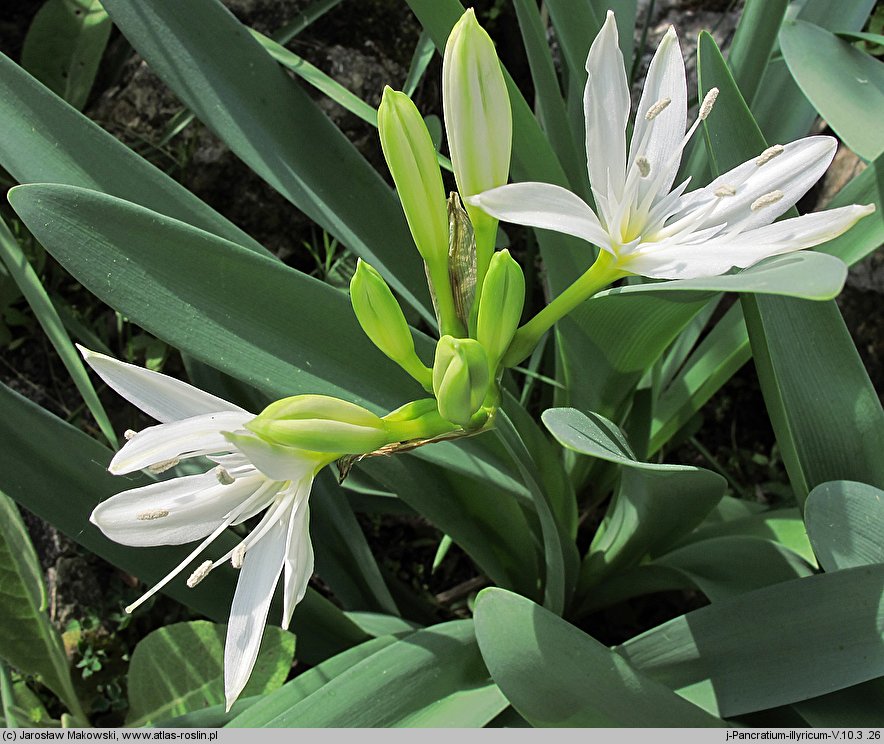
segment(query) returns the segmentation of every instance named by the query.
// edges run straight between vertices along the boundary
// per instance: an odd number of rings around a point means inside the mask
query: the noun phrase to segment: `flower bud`
[[[298,395],[278,400],[270,405],[244,427],[270,443],[314,451],[336,453],[363,453],[375,450],[392,440],[382,419],[365,408],[333,397],[321,395]]]
[[[402,309],[386,283],[379,273],[367,263],[359,259],[356,271],[350,283],[350,297],[353,309],[359,323],[368,337],[381,351],[424,385],[429,386],[431,382],[431,370],[423,364],[415,352],[413,338]]]
[[[443,61],[443,102],[445,125],[451,159],[460,195],[465,198],[505,184],[508,180],[512,143],[512,115],[505,80],[493,42],[477,21],[473,10],[469,8],[454,26],[447,41]],[[495,245],[497,221],[478,208],[468,205],[467,210],[475,230],[478,252],[478,281],[482,281]]]
[[[456,426],[445,419],[439,413],[436,398],[426,398],[407,403],[383,417],[389,431],[396,436],[397,441],[406,441],[420,439],[430,439],[455,430]]]
[[[488,356],[489,368],[493,376],[501,359],[512,341],[520,321],[525,299],[525,281],[521,267],[511,256],[508,250],[502,250],[493,256],[484,281],[477,321],[477,339],[483,346]]]
[[[439,413],[447,420],[464,427],[468,426],[473,415],[478,412],[486,396],[490,380],[487,356],[481,344],[473,339],[457,339],[450,336],[443,336],[437,344],[433,372],[433,389],[437,400]]]
[[[455,312],[448,282],[448,253],[449,231],[445,194],[435,148],[424,121],[414,104],[405,93],[394,91],[388,85],[384,91],[378,114],[378,126],[383,152],[394,181],[413,239],[426,264],[428,278],[440,328],[444,332],[460,332],[462,328]]]

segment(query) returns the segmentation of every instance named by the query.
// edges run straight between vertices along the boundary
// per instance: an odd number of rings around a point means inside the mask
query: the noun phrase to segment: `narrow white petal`
[[[649,68],[641,98],[636,113],[634,130],[630,147],[628,162],[633,165],[640,156],[646,158],[650,166],[651,173],[656,176],[659,169],[664,167],[672,154],[680,144],[686,129],[687,107],[687,91],[684,62],[675,30],[670,28],[662,39]],[[662,181],[656,181],[659,192],[664,194],[669,191],[678,169],[678,159],[668,169],[668,173]],[[667,99],[671,101],[662,112],[650,121],[646,120],[645,115],[657,102]],[[638,198],[642,198],[641,191]]]
[[[121,544],[138,547],[181,544],[201,539],[212,532],[234,509],[248,498],[266,479],[259,474],[238,480],[226,486],[220,484],[212,471],[206,474],[181,477],[122,492],[101,503],[93,510],[90,520],[109,538]]]
[[[697,243],[664,243],[642,245],[631,255],[626,269],[631,272],[653,278],[681,279],[720,275],[735,267],[746,268],[765,258],[816,246],[836,237],[852,227],[858,220],[875,210],[873,205],[864,206],[853,205],[801,216],[751,230],[735,236],[722,235]]]
[[[266,475],[276,480],[286,480],[299,481],[307,474],[311,474],[322,460],[318,454],[291,447],[269,443],[252,434],[225,432],[227,441],[245,455],[253,465]]]
[[[240,407],[177,379],[134,365],[126,363],[76,345],[84,359],[109,387],[153,418],[163,423],[219,411],[244,411]]]
[[[254,416],[246,411],[220,411],[149,427],[138,433],[128,441],[112,460],[108,469],[115,474],[122,474],[142,469],[162,461],[204,454],[229,452],[231,448],[221,432],[240,428]]]
[[[282,569],[285,555],[287,523],[278,520],[267,535],[246,553],[232,603],[226,638],[224,671],[226,704],[228,711],[246,685],[250,676],[256,660],[271,600]]]
[[[586,65],[588,76],[584,96],[587,161],[590,180],[593,191],[615,201],[619,200],[625,180],[626,166],[626,128],[630,105],[630,97],[623,58],[619,46],[618,31],[613,13],[609,11],[605,23],[591,46]],[[608,192],[609,179],[612,192]]]
[[[727,233],[746,231],[769,224],[795,204],[825,172],[833,158],[837,147],[836,139],[826,136],[812,136],[785,145],[781,154],[759,167],[756,162],[756,156],[719,177],[702,189],[689,193],[682,199],[683,210],[675,219],[694,209],[701,209],[716,199],[715,192],[724,187],[734,187],[735,195],[717,199],[717,206],[705,219],[700,228],[727,222]],[[750,206],[764,195],[781,190],[783,197],[769,206],[753,211]]]
[[[286,556],[284,564],[284,594],[282,628],[288,628],[295,607],[303,598],[314,569],[314,554],[309,529],[309,497],[312,481],[305,481],[297,485],[298,490],[288,528],[286,543]]]
[[[566,189],[555,185],[535,182],[527,182],[502,186],[465,199],[471,204],[479,207],[498,219],[516,224],[552,230],[577,237],[610,251],[610,240],[592,209],[579,197]]]

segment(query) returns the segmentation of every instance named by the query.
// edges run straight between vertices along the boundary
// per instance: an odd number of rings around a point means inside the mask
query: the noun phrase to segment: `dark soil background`
[[[239,161],[213,134],[196,121],[165,145],[159,143],[182,106],[115,30],[84,113],[180,182],[291,265],[339,285],[347,283],[354,262],[341,254],[331,273],[323,263],[323,233]],[[120,608],[138,596],[138,581],[89,554],[38,518],[24,514],[50,587],[50,618],[63,631],[73,660],[99,666],[79,682],[92,700],[98,722],[116,723],[124,706],[125,654],[152,628],[187,617],[187,610],[162,597],[146,612],[124,619]],[[347,0],[293,39],[287,46],[376,107],[385,84],[402,85],[421,29],[401,0]],[[710,401],[692,439],[666,453],[667,460],[727,470],[742,497],[776,505],[789,500],[789,488],[751,362]],[[432,621],[466,614],[468,598],[485,583],[468,560],[455,546],[435,573],[431,567],[441,533],[420,517],[359,516],[376,556],[397,595],[418,597],[412,614]],[[0,337],[0,379],[18,392],[89,431],[96,431],[65,371],[21,297],[2,298],[8,332]],[[877,390],[883,389],[881,295],[884,290],[884,259],[874,256],[851,270],[847,287],[837,301]],[[726,48],[739,17],[739,3],[708,0],[666,0],[655,3],[642,75],[657,41],[671,22],[677,26],[692,77],[694,41],[699,30],[711,28],[720,45]],[[164,354],[135,328],[118,333],[117,321],[34,245],[30,252],[48,285],[115,350],[129,352],[141,363],[146,353]],[[701,597],[680,593],[643,598],[590,618],[586,628],[606,643],[619,642],[705,601]],[[512,5],[501,0],[474,3],[481,21],[498,43],[500,55],[530,101],[531,82]],[[245,23],[267,34],[278,29],[311,3],[306,0],[226,0],[225,4]],[[19,0],[0,9],[0,51],[18,61],[24,35],[42,0]],[[386,173],[376,131],[348,112],[316,95],[325,111],[382,174]],[[801,205],[803,212],[822,204],[861,167],[852,153],[842,149],[825,180]],[[441,115],[440,61],[435,57],[414,97],[421,112]],[[119,430],[144,424],[109,395],[104,398]],[[181,362],[173,355],[166,359],[165,372],[182,373]],[[318,578],[315,587],[328,591]]]

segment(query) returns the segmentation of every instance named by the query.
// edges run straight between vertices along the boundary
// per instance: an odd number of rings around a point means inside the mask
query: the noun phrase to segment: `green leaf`
[[[38,320],[65,366],[85,403],[95,419],[101,431],[111,446],[116,446],[117,442],[113,427],[90,381],[81,358],[70,339],[54,307],[39,278],[4,220],[0,219],[0,262],[4,263],[15,282],[24,295]]]
[[[884,150],[878,127],[884,115],[884,64],[826,30],[808,22],[799,20],[783,23],[779,37],[784,59],[800,88],[826,121],[845,143],[860,156],[868,160],[876,159]]]
[[[148,484],[141,474],[120,479],[109,474],[105,468],[113,453],[88,436],[13,392],[7,386],[0,386],[0,438],[5,444],[0,450],[0,489],[26,508],[101,558],[146,582],[156,582],[189,553],[191,548],[184,546],[133,549],[110,541],[87,519],[97,503],[122,490]],[[309,588],[307,595],[294,612],[293,628],[300,638],[299,658],[313,664],[365,639],[366,635],[336,607]],[[173,581],[163,591],[200,614],[216,620],[226,620],[237,576],[232,570],[217,570],[193,589],[186,588],[183,580]],[[239,540],[229,532],[220,536],[213,546],[219,556],[233,548]],[[272,609],[271,618],[282,610]]]
[[[0,140],[0,163],[19,183],[38,182],[60,183],[98,190],[134,202],[165,215],[179,219],[265,255],[271,255],[262,246],[163,172],[146,161],[52,93],[5,56],[0,53],[0,118],[4,123],[4,135]]]
[[[822,567],[829,572],[844,568],[884,563],[884,491],[864,483],[843,480],[824,483],[814,488],[810,493],[805,505],[805,520],[810,541]]]
[[[426,31],[422,31],[420,35],[413,54],[402,90],[407,96],[412,97],[424,74],[435,52],[435,46],[432,40]]]
[[[0,482],[0,549],[0,657],[23,673],[40,675],[41,681],[58,696],[82,725],[86,720],[72,685],[68,663],[61,641],[46,615],[46,595],[39,563],[23,522],[14,503],[4,492],[9,490]]]
[[[254,706],[228,725],[259,727],[433,727],[444,726],[467,727],[483,726],[506,708],[507,701],[489,678],[476,644],[472,621],[460,620],[433,626],[389,643],[382,637],[371,642],[376,645],[383,640],[385,645],[367,657],[357,660],[313,692],[304,697],[296,690],[290,707],[283,708],[287,686],[266,700],[276,700],[274,711],[265,710],[268,706]]]
[[[622,433],[613,423],[596,414],[584,414],[574,409],[549,409],[543,413],[542,420],[556,440],[565,448],[623,466],[618,487],[602,523],[593,540],[581,571],[581,589],[585,591],[606,576],[636,564],[646,555],[657,555],[700,524],[721,498],[726,487],[726,481],[716,473],[693,467],[640,462],[633,455]]]
[[[140,641],[132,654],[128,674],[129,710],[127,720],[128,726],[141,726],[220,704],[224,701],[224,650],[226,626],[199,620],[173,624],[155,630]],[[274,626],[254,630],[264,633],[255,666],[242,695],[246,697],[265,694],[281,686],[290,671],[295,649],[295,636]]]
[[[884,618],[884,604],[880,601],[884,580],[884,565],[849,569],[785,582],[710,605],[663,624],[618,647],[618,652],[635,668],[720,716],[729,717],[805,700],[884,675],[884,645],[880,632]]]
[[[413,244],[398,199],[375,170],[300,87],[294,84],[240,22],[223,5],[212,0],[157,0],[148,4],[134,4],[121,0],[104,1],[112,19],[145,60],[199,118],[221,137],[252,169],[304,213],[384,274],[395,290],[429,322],[433,322],[423,269],[417,251],[403,250]]]
[[[395,615],[399,612],[343,491],[333,480],[327,470],[314,481],[311,499],[311,535],[316,551],[316,570],[331,587],[336,597],[346,609],[362,609]]]
[[[884,412],[834,301],[814,303],[790,298],[743,296],[741,300],[761,388],[792,485],[800,502],[815,485],[829,480],[854,479],[877,485],[884,484],[884,463],[871,443],[884,440]],[[702,33],[699,48],[699,78],[703,91],[716,84],[721,90],[715,115],[704,121],[716,174],[763,149],[766,143],[739,94],[712,37]]]
[[[673,291],[705,291],[771,294],[815,300],[829,300],[838,295],[843,287],[847,274],[847,265],[837,257],[820,253],[804,251],[769,258],[747,269],[730,274],[710,277],[628,285],[606,290],[597,297]]]
[[[747,0],[730,46],[728,61],[736,83],[746,101],[752,101],[760,83],[775,44],[780,26],[788,5],[788,0]]]
[[[29,72],[77,109],[82,109],[90,93],[112,26],[110,19],[98,0],[47,0],[34,17],[24,41],[22,52],[22,64]]]
[[[880,678],[814,699],[795,704],[794,708],[810,726],[821,728],[831,727],[846,728],[884,728],[884,710],[880,704],[884,696],[884,678]]]
[[[535,727],[673,727],[724,726],[721,722],[634,669],[615,653],[567,622],[525,598],[500,589],[484,589],[477,599],[475,612],[476,634],[483,657],[495,681],[515,709]]]

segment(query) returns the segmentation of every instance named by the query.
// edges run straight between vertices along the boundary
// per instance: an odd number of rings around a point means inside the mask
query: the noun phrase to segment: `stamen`
[[[169,516],[169,510],[163,509],[159,509],[155,510],[152,510],[141,512],[136,515],[136,518],[141,521],[151,521]]]
[[[246,551],[246,547],[245,542],[241,542],[234,550],[231,557],[231,564],[236,569],[240,569],[243,563]]]
[[[147,467],[146,469],[153,474],[160,474],[178,465],[180,461],[179,458],[172,458],[167,460],[161,461]]]
[[[200,565],[191,575],[187,580],[186,584],[189,588],[193,588],[206,578],[214,566],[212,562],[207,560]]]
[[[715,87],[708,91],[704,98],[699,111],[698,118],[701,121],[705,120],[710,114],[719,93],[719,89]]]
[[[720,198],[727,197],[733,197],[736,193],[736,188],[728,184],[723,184],[715,190],[714,193],[715,196]]]
[[[223,485],[230,485],[235,482],[235,478],[231,475],[227,469],[222,466],[215,467],[215,472],[218,482]]]
[[[767,148],[756,158],[755,162],[758,167],[762,166],[771,160],[784,152],[784,147],[778,144]]]
[[[135,437],[137,433],[136,431],[131,429],[127,429],[124,433],[123,435],[125,440],[129,441],[130,440]]]
[[[784,197],[784,193],[778,189],[763,195],[751,203],[750,210],[754,212],[771,205],[779,201]]]
[[[644,118],[649,122],[655,118],[671,104],[671,97],[664,97],[652,105],[647,111]]]
[[[645,178],[650,174],[651,168],[650,163],[646,157],[640,155],[635,162],[637,167],[642,177]]]

